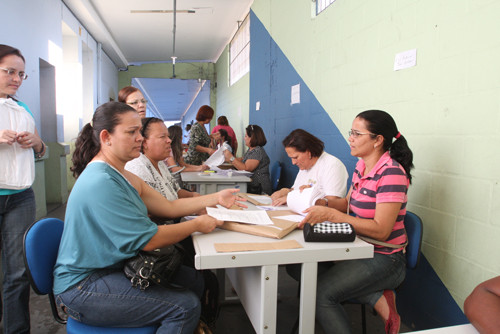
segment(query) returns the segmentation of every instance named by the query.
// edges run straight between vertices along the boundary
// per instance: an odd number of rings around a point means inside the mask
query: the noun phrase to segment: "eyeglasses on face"
[[[144,99],[140,99],[142,100],[136,100],[131,102],[127,102],[127,104],[134,106],[139,104],[139,103],[143,104],[147,104],[148,101]]]
[[[29,77],[28,76],[25,72],[22,71],[18,72],[18,71],[14,69],[4,68],[0,67],[0,70],[4,71],[4,72],[10,76],[13,76],[18,75],[21,80],[25,80]]]
[[[356,130],[355,130],[352,129],[348,131],[348,136],[350,137],[352,136],[353,138],[357,138],[362,135],[375,135],[371,133],[363,133]]]

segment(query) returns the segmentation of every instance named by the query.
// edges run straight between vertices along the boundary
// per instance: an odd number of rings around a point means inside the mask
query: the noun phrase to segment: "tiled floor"
[[[297,318],[298,312],[297,283],[285,273],[284,268],[279,268],[279,297],[277,315],[277,333],[282,334],[289,334]],[[216,333],[221,334],[253,334],[255,332],[241,304],[236,301],[235,302],[227,303],[222,306],[219,318],[217,322]],[[32,292],[32,297],[30,302],[31,314],[32,334],[62,334],[66,332],[64,327],[53,320],[47,296],[38,296]],[[367,325],[369,334],[382,334],[385,332],[383,322],[379,317],[367,311]],[[346,305],[345,307],[351,319],[354,334],[361,333],[361,318],[359,305]],[[49,212],[46,216],[64,219],[64,207],[58,207]],[[226,282],[226,295],[230,295],[232,291],[227,279]],[[322,334],[324,333],[317,324],[315,333]],[[407,328],[402,324],[401,332],[408,332]]]

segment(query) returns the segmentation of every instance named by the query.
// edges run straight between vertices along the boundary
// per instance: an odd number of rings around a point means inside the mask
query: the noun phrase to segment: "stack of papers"
[[[312,188],[307,188],[301,191],[299,189],[295,189],[287,195],[287,203],[289,208],[293,211],[302,215],[306,215],[302,212],[312,206],[314,206],[316,201],[324,197],[324,193],[316,187],[310,187]]]

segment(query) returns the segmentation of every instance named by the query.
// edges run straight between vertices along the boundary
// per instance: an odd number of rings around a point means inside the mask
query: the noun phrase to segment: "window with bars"
[[[249,72],[250,62],[250,19],[248,15],[238,29],[238,30],[230,43],[229,54],[230,52],[230,61],[229,65],[230,69],[229,74],[230,72],[230,85],[233,85],[235,83],[247,73]]]
[[[317,15],[324,10],[330,5],[334,2],[336,1],[334,0],[316,0],[316,13]]]

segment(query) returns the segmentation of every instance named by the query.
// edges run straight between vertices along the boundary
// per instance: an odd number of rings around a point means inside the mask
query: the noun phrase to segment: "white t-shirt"
[[[346,196],[348,175],[346,167],[339,159],[324,151],[314,165],[309,170],[300,170],[294,182],[293,188],[296,189],[303,185],[316,185],[324,192],[325,196],[333,196],[342,197]]]

